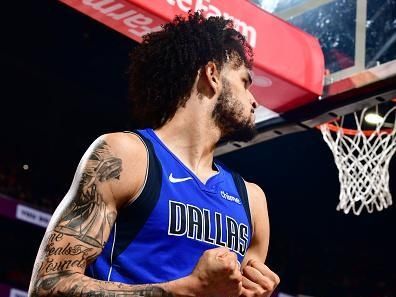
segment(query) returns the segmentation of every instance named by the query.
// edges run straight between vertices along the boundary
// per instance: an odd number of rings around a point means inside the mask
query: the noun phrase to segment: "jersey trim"
[[[246,215],[250,226],[249,230],[250,236],[251,239],[252,237],[252,224],[250,208],[249,204],[249,200],[246,186],[245,182],[241,176],[237,173],[233,171],[230,171],[230,172],[232,176],[239,195],[240,195],[244,209],[245,209]]]
[[[114,236],[111,250],[110,259],[110,267],[107,278],[107,281],[110,281],[111,277],[111,276],[113,265],[114,248],[117,235],[117,224],[115,221],[114,228]]]
[[[162,182],[162,167],[155,153],[151,141],[145,137],[138,131],[134,131],[144,143],[147,149],[148,157],[148,169],[147,180],[138,198],[120,211],[118,215],[117,222],[120,228],[118,228],[118,238],[122,239],[115,242],[113,255],[114,259],[124,251],[135,238],[146,222],[159,199]],[[120,226],[128,226],[128,228],[123,228]]]

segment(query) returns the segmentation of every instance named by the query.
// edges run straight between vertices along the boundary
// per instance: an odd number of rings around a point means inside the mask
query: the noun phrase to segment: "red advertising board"
[[[139,42],[144,34],[160,29],[160,25],[172,19],[176,15],[184,14],[190,10],[203,10],[207,17],[217,15],[233,19],[235,28],[245,35],[255,52],[253,92],[260,104],[279,113],[287,111],[315,100],[321,95],[324,71],[324,62],[323,55],[318,42],[315,38],[284,21],[260,9],[247,0],[106,0],[62,0],[60,1]]]

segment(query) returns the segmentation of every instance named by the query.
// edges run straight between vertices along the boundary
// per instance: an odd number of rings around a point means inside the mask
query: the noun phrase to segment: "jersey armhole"
[[[249,199],[247,190],[245,182],[243,178],[237,173],[231,170],[231,174],[233,178],[236,187],[239,195],[240,195],[242,202],[250,227],[250,238],[252,238],[253,233],[251,213],[250,210]]]
[[[147,151],[148,163],[146,173],[145,181],[135,199],[133,200],[120,210],[116,220],[117,224],[117,239],[115,239],[114,252],[114,258],[121,254],[135,238],[143,227],[151,214],[159,199],[162,182],[162,167],[154,151],[154,148],[150,140],[145,137],[138,131],[136,130],[132,132],[127,132],[137,135],[145,145]]]
[[[127,133],[132,134],[138,137],[145,147],[147,158],[147,164],[145,174],[144,181],[137,193],[126,203],[125,207],[127,207],[130,205],[131,205],[139,198],[143,191],[146,186],[148,176],[150,161],[150,155],[148,147],[145,141],[140,134],[135,131],[124,131],[124,133]]]

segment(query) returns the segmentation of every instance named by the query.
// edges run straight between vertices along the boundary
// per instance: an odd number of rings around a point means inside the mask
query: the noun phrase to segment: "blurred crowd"
[[[15,166],[11,166],[7,164],[0,163],[0,193],[2,193],[17,199],[21,201],[25,201],[27,202],[31,201],[31,189],[30,185],[29,178],[27,178],[26,173],[22,170],[18,170]]]
[[[271,250],[269,256],[274,263],[273,266],[279,266],[283,291],[294,296],[298,294],[315,297],[396,297],[396,271],[392,270],[390,263],[394,262],[394,253],[391,249],[373,245],[357,245],[352,246],[341,242],[337,242],[330,244],[324,249],[319,245],[308,250],[297,243],[285,245],[285,242],[277,242],[271,241]]]
[[[24,203],[35,207],[36,208],[49,212],[51,212],[56,208],[58,201],[54,201],[51,197],[46,197],[46,195],[40,195],[40,197],[34,197],[33,193],[32,184],[32,178],[30,168],[26,164],[18,166],[4,162],[0,162],[0,193],[4,194]]]

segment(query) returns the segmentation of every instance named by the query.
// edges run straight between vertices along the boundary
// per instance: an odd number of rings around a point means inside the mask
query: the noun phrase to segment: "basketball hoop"
[[[367,107],[360,112],[352,113],[355,129],[349,129],[344,127],[345,122],[345,115],[331,123],[326,123],[319,126],[324,139],[333,153],[336,165],[339,171],[340,193],[337,210],[341,210],[347,215],[351,210],[355,215],[359,215],[365,207],[370,214],[375,208],[378,212],[392,205],[392,198],[389,187],[389,165],[392,157],[396,150],[396,105],[392,106],[385,114],[382,121],[375,124],[375,129],[362,129],[368,125],[364,123],[364,119],[369,109]],[[395,98],[391,101],[396,102]],[[376,109],[378,114],[378,105]]]

